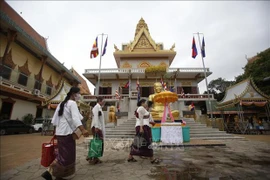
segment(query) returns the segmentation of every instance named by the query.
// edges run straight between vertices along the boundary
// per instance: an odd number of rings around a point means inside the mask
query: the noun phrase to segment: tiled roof
[[[225,107],[227,108],[233,106],[238,103],[241,101],[239,100],[250,101],[268,101],[269,103],[270,97],[266,95],[259,90],[256,85],[251,78],[249,78],[247,79],[242,81],[228,88],[227,89],[224,98],[219,102],[217,102],[217,108],[221,108]]]
[[[233,100],[237,97],[241,95],[241,93],[243,93],[248,87],[250,82],[248,78],[247,80],[245,80],[239,83],[238,84],[228,88],[226,91],[226,92],[225,96],[221,102],[219,102],[219,104]]]
[[[8,16],[19,26],[29,35],[37,41],[43,48],[47,50],[47,47],[45,38],[43,37],[34,30],[19,14],[9,5],[4,0],[0,0],[0,8],[1,12],[5,13]]]

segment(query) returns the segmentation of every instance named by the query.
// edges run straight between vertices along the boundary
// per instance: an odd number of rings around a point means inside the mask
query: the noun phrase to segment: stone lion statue
[[[115,106],[110,106],[108,115],[109,117],[109,122],[112,123],[116,124],[117,120],[115,110]]]

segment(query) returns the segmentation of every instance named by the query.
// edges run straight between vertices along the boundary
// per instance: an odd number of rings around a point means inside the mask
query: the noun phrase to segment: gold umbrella
[[[171,118],[172,121],[174,121],[174,119],[168,106],[168,103],[174,102],[178,100],[178,98],[177,94],[169,91],[165,91],[158,93],[154,98],[154,102],[156,102],[163,103],[164,105],[164,111],[162,119],[162,122],[165,122],[166,118],[166,107],[168,107],[169,114]]]
[[[178,100],[178,98],[177,94],[169,91],[165,91],[161,92],[156,95],[155,94],[154,101],[155,102],[157,102],[165,104],[168,103],[174,102]]]

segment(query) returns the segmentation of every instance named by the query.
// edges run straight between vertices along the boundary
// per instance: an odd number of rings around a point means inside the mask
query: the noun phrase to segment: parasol
[[[172,121],[174,121],[174,119],[172,115],[171,111],[168,105],[170,103],[174,102],[178,100],[178,98],[177,94],[170,91],[165,91],[158,93],[154,98],[154,102],[156,102],[163,103],[164,105],[164,111],[163,115],[162,120],[161,122],[165,122],[166,120],[167,112],[167,108],[168,110],[168,112]]]

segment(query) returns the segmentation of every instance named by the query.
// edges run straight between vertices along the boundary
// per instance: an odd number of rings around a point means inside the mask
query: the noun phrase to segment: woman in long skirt
[[[131,145],[131,150],[129,155],[128,162],[135,162],[138,160],[135,160],[133,156],[149,157],[152,163],[158,164],[161,161],[157,158],[154,158],[153,154],[153,150],[151,146],[152,142],[152,136],[151,132],[150,121],[153,122],[151,115],[148,111],[148,107],[145,99],[141,99],[138,103],[137,105],[138,107],[136,111],[135,110],[136,122],[135,128],[136,132],[136,135],[141,134],[145,138],[146,142],[147,143],[143,144],[139,149],[134,143]]]
[[[44,179],[48,180],[52,180],[52,175],[58,179],[68,179],[72,178],[75,174],[76,147],[75,141],[72,135],[73,131],[77,128],[79,128],[85,137],[89,136],[88,132],[83,126],[81,121],[83,117],[81,115],[79,111],[78,107],[76,103],[80,98],[80,88],[76,87],[72,87],[66,97],[64,101],[59,104],[52,119],[52,123],[56,126],[55,135],[57,140],[58,152],[56,158],[49,167],[47,171],[46,171],[41,175]]]

